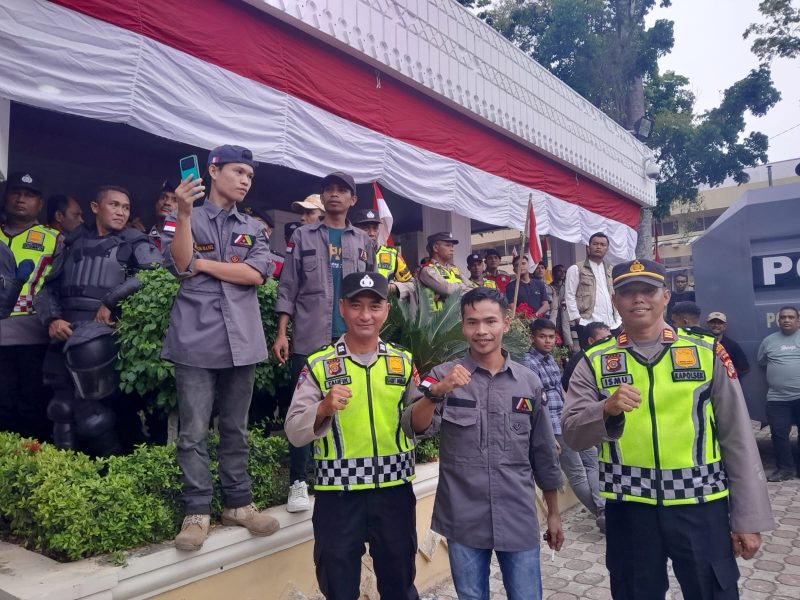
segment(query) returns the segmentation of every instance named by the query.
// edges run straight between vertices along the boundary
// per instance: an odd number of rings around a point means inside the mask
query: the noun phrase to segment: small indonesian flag
[[[166,219],[164,223],[163,230],[164,232],[169,233],[175,233],[176,229],[176,221],[171,219]]]
[[[430,376],[426,376],[422,381],[419,386],[422,390],[428,390],[435,384],[440,381]]]
[[[373,182],[374,195],[373,210],[379,213],[380,223],[378,237],[378,245],[394,246],[393,241],[391,237],[391,233],[393,224],[393,216],[382,194],[377,182]]]
[[[536,227],[536,219],[532,203],[530,203],[529,210],[529,253],[532,259],[530,266],[534,267],[540,263],[543,255]]]
[[[286,246],[286,254],[292,254],[294,249],[294,244],[293,242],[289,242]]]

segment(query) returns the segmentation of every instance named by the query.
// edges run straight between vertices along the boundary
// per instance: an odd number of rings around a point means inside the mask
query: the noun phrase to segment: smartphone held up
[[[190,155],[180,159],[179,164],[181,176],[181,181],[185,179],[190,175],[192,175],[192,180],[197,180],[201,179],[201,176],[199,168],[198,159],[196,155]]]

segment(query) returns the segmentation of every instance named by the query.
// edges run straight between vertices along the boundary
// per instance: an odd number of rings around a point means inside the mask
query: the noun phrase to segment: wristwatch
[[[437,404],[442,402],[446,399],[446,395],[436,396],[431,393],[430,387],[421,387],[421,391],[423,392],[423,395],[433,402]]]

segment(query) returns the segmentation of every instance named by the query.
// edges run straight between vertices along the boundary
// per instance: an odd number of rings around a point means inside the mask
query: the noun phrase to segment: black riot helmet
[[[75,384],[77,394],[87,400],[99,400],[113,394],[119,384],[119,377],[114,364],[119,351],[113,336],[113,329],[100,323],[88,322],[79,324],[64,346],[65,362]]]

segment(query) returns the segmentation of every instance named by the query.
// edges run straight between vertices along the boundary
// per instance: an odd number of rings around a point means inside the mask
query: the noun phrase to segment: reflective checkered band
[[[727,489],[727,476],[721,461],[713,463],[689,468],[659,471],[654,469],[629,466],[599,461],[600,487],[602,492],[657,500],[657,489],[658,481],[656,476],[660,474],[660,482],[663,500],[675,500],[700,498],[721,492]]]
[[[386,456],[346,459],[316,460],[316,483],[320,486],[335,486],[372,485],[407,479],[414,475],[415,458],[413,450],[406,453],[402,453]]]

